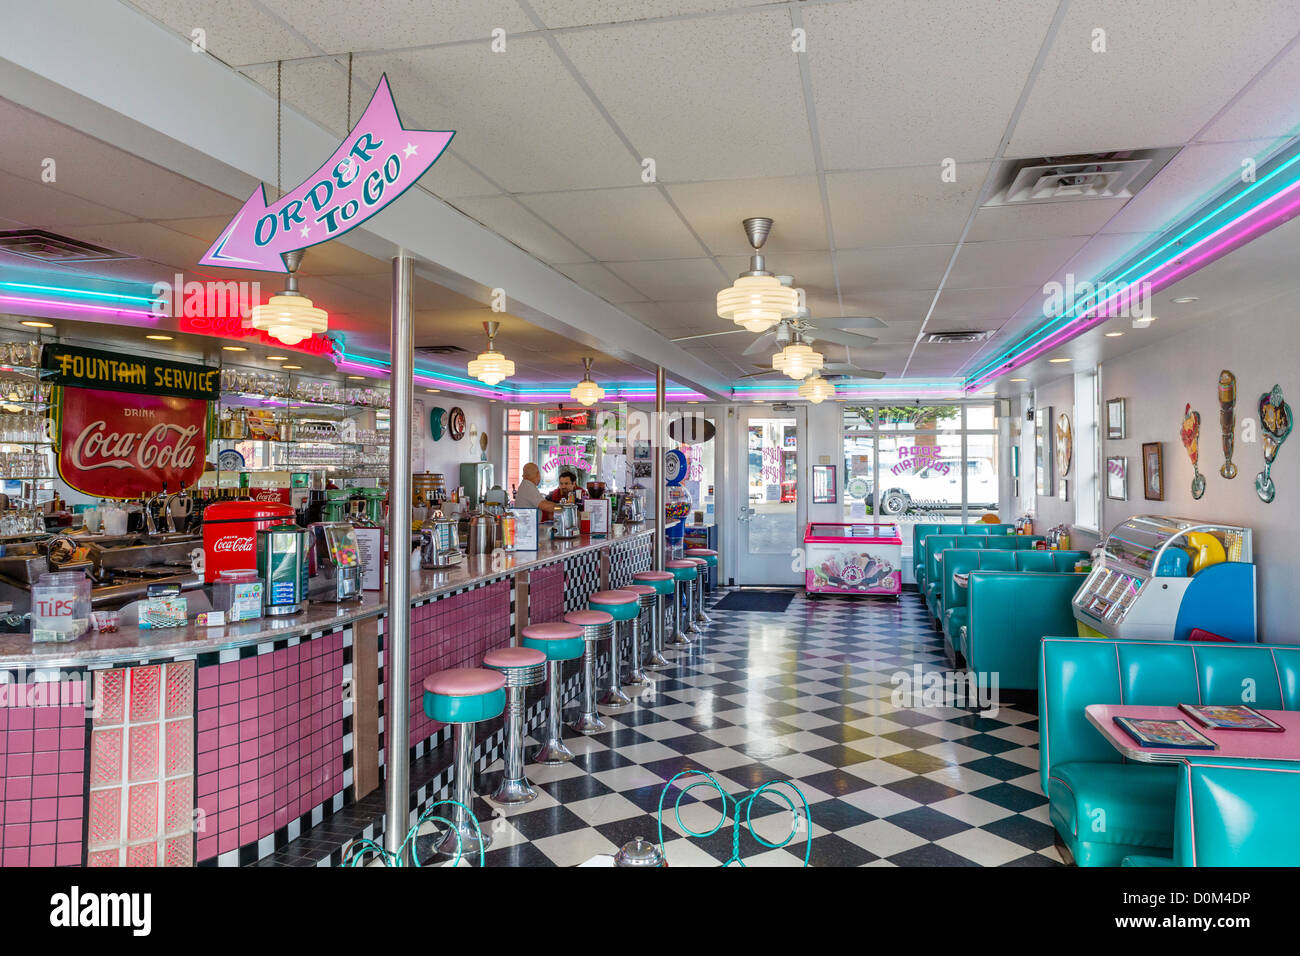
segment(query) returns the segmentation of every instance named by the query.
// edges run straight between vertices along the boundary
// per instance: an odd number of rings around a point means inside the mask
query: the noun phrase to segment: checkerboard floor
[[[994,718],[960,706],[895,706],[896,675],[949,671],[942,646],[916,593],[905,593],[899,600],[808,597],[801,591],[783,614],[712,611],[713,623],[700,640],[627,707],[602,710],[609,729],[586,738],[566,730],[566,742],[578,757],[566,767],[525,766],[540,796],[523,808],[505,811],[478,797],[474,809],[493,842],[485,857],[487,866],[572,866],[615,850],[635,836],[658,839],[657,807],[666,781],[682,770],[706,770],[731,794],[742,796],[771,780],[793,780],[811,808],[811,865],[820,866],[1062,866],[1038,778],[1037,715],[1003,703]],[[780,843],[796,824],[799,834],[784,848],[765,848],[742,826],[738,849],[746,865],[799,866],[804,860],[806,829],[785,804],[759,798],[753,807],[753,829],[770,843]],[[672,810],[676,789],[664,803],[664,846],[670,866],[717,866],[733,854],[733,819],[709,838],[686,837]],[[682,799],[681,821],[701,833],[719,822],[721,797],[705,786]],[[430,841],[424,836],[418,851],[423,859]]]

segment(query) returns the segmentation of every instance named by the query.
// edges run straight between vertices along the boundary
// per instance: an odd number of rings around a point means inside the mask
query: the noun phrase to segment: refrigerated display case
[[[809,594],[828,593],[868,595],[900,595],[902,590],[901,567],[902,540],[897,524],[882,522],[812,522],[807,525],[804,538],[805,552],[805,587]]]
[[[1253,561],[1251,528],[1167,516],[1147,515],[1130,518],[1115,527],[1102,542],[1100,557],[1072,602],[1081,635],[1144,640],[1185,640],[1197,628],[1236,642],[1256,642],[1256,571]]]

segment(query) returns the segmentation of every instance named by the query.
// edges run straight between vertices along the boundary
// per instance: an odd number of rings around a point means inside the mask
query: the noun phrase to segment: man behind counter
[[[544,516],[552,515],[558,503],[568,499],[571,495],[577,497],[577,475],[568,469],[559,475],[559,487],[548,495],[543,495],[538,487],[538,483],[541,479],[540,471],[536,463],[530,462],[523,467],[520,483],[515,492],[515,508],[539,508]]]

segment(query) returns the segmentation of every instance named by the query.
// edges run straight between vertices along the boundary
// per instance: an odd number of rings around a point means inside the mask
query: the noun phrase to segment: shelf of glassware
[[[387,411],[390,407],[386,404],[365,404],[341,402],[328,402],[244,392],[221,392],[220,403],[223,408],[242,409],[268,408],[272,410],[308,410],[336,412],[343,418],[356,416],[369,411]]]

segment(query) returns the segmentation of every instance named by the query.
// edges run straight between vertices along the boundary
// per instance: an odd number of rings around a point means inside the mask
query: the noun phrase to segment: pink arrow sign
[[[266,202],[265,186],[254,192],[204,255],[199,264],[273,272],[287,272],[282,255],[342,236],[375,215],[417,182],[446,149],[455,131],[409,130],[402,126],[385,74],[365,110],[345,140],[315,174],[271,205]]]

